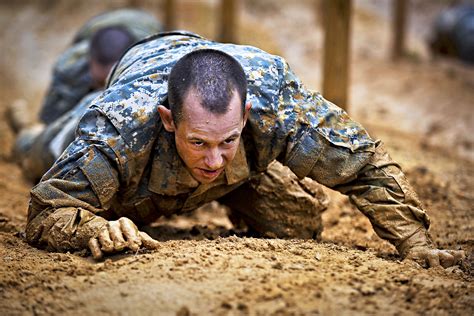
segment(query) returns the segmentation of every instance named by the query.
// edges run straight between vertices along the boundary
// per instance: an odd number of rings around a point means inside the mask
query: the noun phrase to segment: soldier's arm
[[[89,72],[88,59],[88,43],[84,41],[76,44],[68,49],[60,55],[53,69],[52,80],[40,109],[39,117],[42,122],[48,124],[52,123],[65,113],[75,107],[78,102],[87,94],[91,92],[92,82]]]
[[[80,136],[70,145],[36,186],[32,189],[26,231],[28,243],[51,250],[64,251],[87,248],[88,239],[97,234],[98,230],[108,222],[99,215],[109,209],[112,199],[119,187],[119,174],[117,160],[115,153],[107,142],[91,137],[93,128],[88,132]],[[112,125],[102,131],[111,141],[119,137]],[[89,117],[95,114],[89,113]]]
[[[130,173],[129,166],[134,157],[127,157],[127,148],[123,140],[112,124],[97,110],[92,109],[87,112],[82,119],[76,140],[70,145],[44,177],[39,184],[32,189],[26,231],[26,237],[28,242],[33,245],[55,251],[70,251],[90,248],[96,258],[102,257],[102,251],[109,252],[121,251],[125,249],[136,249],[143,245],[148,248],[153,248],[157,246],[149,237],[140,232],[130,220],[125,218],[109,222],[104,217],[110,210],[111,203],[121,184],[128,182]]]
[[[369,218],[375,231],[380,237],[389,241],[395,246],[402,257],[413,259],[426,266],[439,266],[448,267],[454,265],[463,257],[463,253],[459,251],[443,250],[437,250],[428,234],[430,221],[417,196],[405,177],[399,165],[391,159],[381,142],[377,140],[375,151],[361,168],[355,171],[351,178],[338,181],[338,176],[333,178],[323,171],[324,168],[343,171],[344,167],[338,166],[337,160],[331,160],[335,156],[340,157],[339,151],[344,149],[336,148],[329,144],[322,157],[317,164],[311,171],[308,176],[330,185],[334,189],[349,196],[350,200],[357,206],[359,210]],[[358,153],[347,152],[347,161],[343,163],[348,165],[357,164],[360,158]]]
[[[294,112],[298,114],[287,140],[287,149],[283,161],[300,177],[308,176],[322,184],[346,194],[359,210],[369,218],[375,231],[380,237],[389,241],[396,247],[402,257],[414,259],[432,266],[441,264],[445,267],[453,265],[463,256],[463,252],[438,250],[433,244],[428,234],[430,221],[419,200],[403,174],[399,165],[390,158],[380,141],[373,141],[363,127],[351,119],[344,111],[315,93],[306,90],[292,73],[287,71],[282,89],[283,102],[293,108]]]

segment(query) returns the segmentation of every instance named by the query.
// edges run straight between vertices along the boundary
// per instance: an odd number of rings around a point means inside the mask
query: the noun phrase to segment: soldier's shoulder
[[[155,138],[161,126],[161,122],[157,108],[159,101],[149,90],[136,88],[132,83],[117,87],[112,87],[103,92],[100,96],[93,101],[91,108],[100,111],[114,127],[130,148],[138,150],[145,144]]]
[[[331,102],[325,99],[318,93],[317,95],[318,101],[318,105],[315,109],[315,115],[312,119],[318,122],[318,132],[328,140],[333,145],[347,148],[354,152],[362,150],[365,151],[373,151],[375,148],[375,141],[370,136],[365,128],[359,123],[351,118],[347,113],[347,112]]]
[[[225,52],[237,59],[243,67],[245,71],[245,69],[264,69],[270,67],[275,67],[282,70],[285,68],[286,62],[284,58],[280,56],[272,54],[254,46],[247,45],[227,44],[215,43],[217,49],[220,49]]]

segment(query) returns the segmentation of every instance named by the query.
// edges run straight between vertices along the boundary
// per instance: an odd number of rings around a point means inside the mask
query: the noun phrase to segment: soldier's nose
[[[221,154],[218,150],[210,150],[206,156],[205,161],[206,167],[210,170],[216,170],[222,167],[223,163],[223,158]]]

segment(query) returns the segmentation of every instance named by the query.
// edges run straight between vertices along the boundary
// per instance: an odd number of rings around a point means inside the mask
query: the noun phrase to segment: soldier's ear
[[[165,130],[169,132],[174,132],[176,129],[172,116],[171,110],[161,105],[158,106],[158,111],[164,126]]]
[[[247,120],[249,116],[250,112],[252,106],[250,102],[249,102],[245,105],[243,121],[243,126],[245,127]]]

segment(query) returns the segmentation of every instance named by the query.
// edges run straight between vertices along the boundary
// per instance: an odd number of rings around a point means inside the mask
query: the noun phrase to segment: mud
[[[25,181],[10,154],[13,135],[5,120],[5,109],[13,100],[22,99],[31,104],[33,115],[49,79],[50,67],[75,30],[86,18],[103,9],[123,5],[124,1],[94,3],[61,1],[23,2],[16,4],[0,1],[0,41],[5,49],[0,60],[0,222],[0,315],[100,314],[230,315],[373,314],[403,314],[468,315],[474,312],[474,233],[474,162],[472,101],[474,97],[474,70],[450,60],[433,61],[425,51],[420,38],[411,33],[409,57],[395,64],[388,60],[389,35],[383,6],[372,4],[384,2],[355,3],[351,102],[351,115],[363,123],[374,137],[383,139],[392,157],[401,164],[408,178],[418,192],[432,220],[431,234],[440,248],[465,249],[468,258],[462,265],[446,269],[424,269],[412,262],[401,262],[393,247],[376,236],[367,220],[340,194],[325,189],[331,200],[327,211],[322,214],[324,229],[319,243],[310,240],[253,238],[232,225],[226,215],[228,211],[214,202],[188,216],[160,220],[145,230],[161,241],[161,247],[153,252],[128,253],[97,263],[83,253],[69,254],[50,253],[30,247],[24,241],[24,228],[30,183]],[[244,4],[239,32],[239,40],[285,56],[309,88],[320,89],[321,30],[316,22],[312,1],[276,5],[264,0]],[[213,17],[217,10],[215,1],[180,1],[179,28],[188,28],[212,38],[216,33]],[[414,17],[438,10],[438,3],[414,0]],[[159,13],[159,6],[153,1],[141,1],[145,7]],[[315,32],[300,32],[310,26]]]

